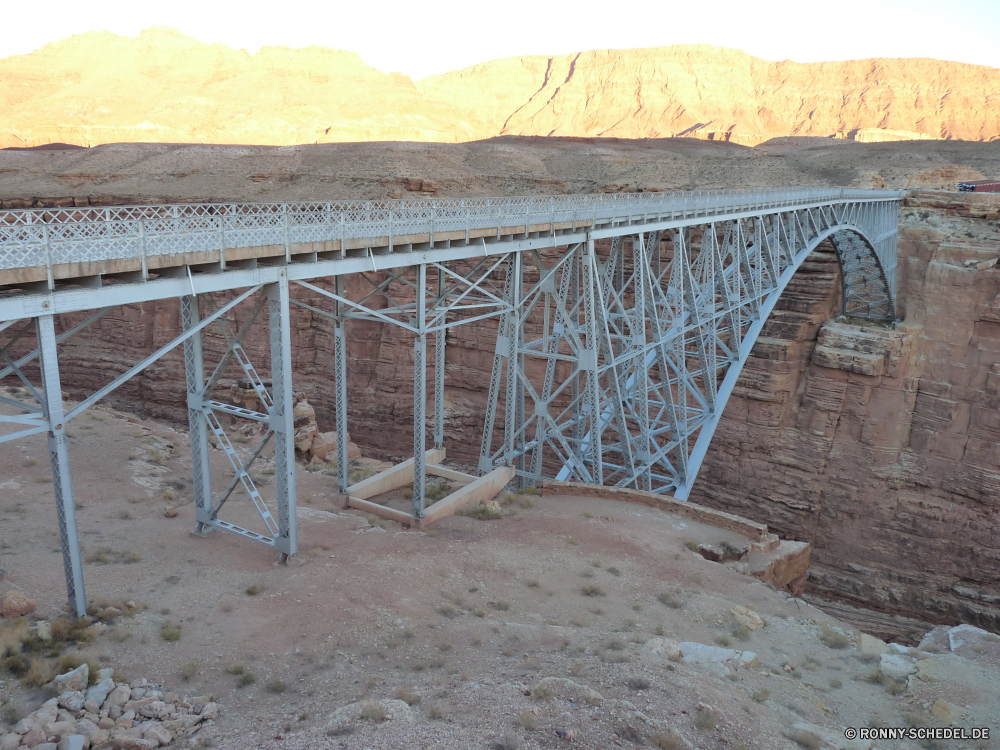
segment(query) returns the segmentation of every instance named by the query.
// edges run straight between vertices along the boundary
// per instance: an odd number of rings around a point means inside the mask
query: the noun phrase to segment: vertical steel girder
[[[295,448],[294,433],[289,295],[287,276],[282,272],[277,283],[265,287],[269,308],[272,387],[272,402],[269,425],[275,439],[275,460],[278,515],[278,532],[274,539],[274,546],[281,552],[283,561],[297,552],[296,490],[295,485]]]
[[[189,440],[192,458],[192,474],[197,533],[206,534],[213,529],[205,523],[210,517],[212,509],[211,473],[209,459],[208,426],[204,407],[205,395],[204,364],[201,331],[184,341],[184,351],[189,430]],[[196,296],[187,296],[180,299],[182,330],[188,331],[200,321],[199,303]]]
[[[346,493],[349,483],[347,406],[347,343],[343,304],[337,300],[335,313],[334,364],[335,424],[337,436],[337,480],[339,493]],[[336,276],[335,281],[336,295],[342,298],[344,294],[344,276]]]
[[[416,301],[416,333],[414,341],[414,402],[413,425],[414,473],[413,493],[414,513],[415,518],[422,518],[424,514],[425,492],[425,469],[426,429],[425,419],[426,403],[426,264],[420,264],[417,270]]]
[[[552,269],[540,268],[540,281],[524,292],[518,260],[510,261],[505,289],[511,309],[500,324],[480,460],[480,472],[501,464],[515,466],[516,476],[535,482],[549,469],[558,479],[636,487],[686,498],[736,380],[765,321],[794,272],[819,243],[829,238],[841,264],[844,315],[886,321],[894,320],[893,288],[886,271],[895,268],[895,205],[806,209],[707,223],[692,222],[668,234],[669,252],[663,254],[659,233],[639,233],[625,226],[603,251],[591,240],[567,251]],[[502,397],[506,416],[503,450],[492,451],[493,419]],[[507,362],[507,389],[503,397],[499,387],[503,359]],[[523,393],[535,400],[533,412],[518,407]],[[545,359],[545,368],[527,369],[526,360]]]
[[[68,447],[53,316],[47,315],[37,318],[36,327],[43,387],[43,410],[49,426],[48,442],[53,478],[60,538],[70,610],[77,618],[86,615],[86,597],[68,451]]]

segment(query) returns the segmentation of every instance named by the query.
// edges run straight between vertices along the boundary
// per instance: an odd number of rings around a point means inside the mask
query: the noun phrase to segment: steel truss
[[[795,271],[818,244],[829,238],[841,265],[843,314],[870,320],[894,320],[897,195],[856,191],[775,191],[760,194],[737,192],[623,201],[556,199],[472,203],[464,215],[455,202],[435,202],[430,210],[409,201],[406,227],[391,205],[387,216],[358,213],[367,233],[383,232],[384,250],[356,252],[344,227],[311,203],[216,211],[200,208],[125,209],[100,227],[74,230],[69,216],[58,235],[82,248],[97,231],[99,252],[117,252],[113,232],[138,230],[143,252],[142,276],[105,289],[84,279],[75,289],[55,289],[51,226],[29,217],[4,225],[18,243],[45,246],[48,280],[39,293],[0,299],[0,378],[17,377],[30,398],[0,398],[19,414],[0,417],[0,443],[42,432],[48,433],[70,607],[79,616],[86,607],[65,426],[72,419],[172,350],[183,347],[197,533],[223,530],[269,546],[286,559],[297,552],[290,311],[293,305],[334,321],[333,379],[338,488],[349,491],[347,357],[347,323],[356,319],[394,325],[413,338],[413,519],[424,518],[427,439],[444,448],[446,345],[449,328],[496,318],[498,328],[478,465],[480,476],[507,465],[522,487],[549,476],[596,484],[635,487],[686,499],[729,396],[762,326]],[[68,411],[63,406],[56,347],[109,312],[105,307],[57,335],[54,314],[172,297],[180,298],[181,334]],[[274,261],[231,261],[161,270],[153,281],[146,266],[156,231],[164,248],[185,240],[184,221],[202,222],[198,242],[225,244],[242,230],[258,242],[254,220],[283,234],[285,253]],[[269,381],[261,377],[244,348],[247,335],[266,318],[270,336]],[[340,253],[293,250],[295,228],[305,215],[319,241],[340,230]],[[259,407],[233,406],[214,394],[228,372],[250,383]],[[246,496],[260,517],[259,532],[222,519],[221,513],[233,496]],[[235,449],[227,429],[236,420],[258,424],[258,441],[248,452]],[[212,442],[226,454],[233,474],[224,488],[213,488],[209,463]],[[270,457],[273,449],[275,497],[265,499],[250,469]],[[206,364],[202,333],[210,326],[220,331],[226,347],[217,361]],[[400,253],[393,232],[406,228],[412,241]],[[215,233],[210,218],[237,222]],[[430,229],[422,245],[414,239],[424,222]],[[433,399],[427,395],[428,364],[433,374]],[[496,223],[494,235],[482,236],[483,224]],[[15,357],[33,336],[35,350]],[[169,226],[180,227],[167,243]]]
[[[895,210],[848,203],[844,206],[771,213],[720,221],[690,223],[650,232],[604,230],[607,246],[600,252],[594,239],[573,245],[551,263],[535,251],[528,275],[519,256],[509,262],[504,292],[509,306],[502,319],[492,373],[480,459],[481,472],[500,465],[513,466],[522,482],[534,482],[554,474],[557,479],[644,489],[687,499],[722,411],[767,316],[797,268],[820,242],[830,238],[841,266],[843,315],[871,320],[894,321],[894,265],[885,269],[879,256],[895,258]],[[494,447],[494,423],[501,399],[501,375],[505,373],[503,444]],[[533,407],[525,411],[525,397]]]

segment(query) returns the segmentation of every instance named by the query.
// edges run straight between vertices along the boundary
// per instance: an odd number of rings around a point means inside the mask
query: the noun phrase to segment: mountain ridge
[[[820,63],[772,62],[733,49],[694,45],[502,58],[414,81],[400,73],[385,74],[365,64],[355,52],[322,47],[264,47],[255,53],[196,41],[168,27],[154,27],[133,38],[93,31],[48,44],[31,54],[0,58],[0,147],[34,146],[57,142],[88,146],[121,141],[274,145],[362,141],[464,142],[502,135],[645,138],[692,137],[753,145],[780,136],[820,136],[862,140],[951,139],[990,141],[1000,139],[1000,69],[924,58],[882,58]]]

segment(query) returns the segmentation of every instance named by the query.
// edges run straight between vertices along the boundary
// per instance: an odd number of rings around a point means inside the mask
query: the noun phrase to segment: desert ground
[[[915,187],[951,187],[959,180],[1000,175],[1000,141],[989,143],[950,141],[917,141],[866,143],[818,138],[780,138],[752,148],[731,143],[680,138],[628,140],[621,139],[505,137],[460,144],[437,144],[402,142],[323,144],[277,147],[173,144],[112,144],[86,149],[0,150],[0,196],[6,208],[11,201],[71,197],[102,203],[193,201],[269,201],[481,196],[800,186]]]
[[[195,536],[185,432],[99,405],[71,425],[71,455],[89,598],[95,609],[117,606],[124,614],[106,619],[96,639],[66,649],[127,679],[143,677],[181,695],[211,696],[225,708],[217,721],[176,745],[228,748],[512,748],[637,746],[758,749],[816,747],[851,726],[965,725],[998,727],[1000,639],[985,634],[948,654],[930,641],[923,651],[899,647],[935,679],[884,680],[877,649],[858,650],[858,633],[810,605],[691,551],[689,542],[742,544],[740,536],[647,507],[598,499],[510,495],[500,520],[453,516],[422,533],[341,507],[332,476],[300,467],[298,474],[300,553],[290,566],[279,565],[273,551],[232,535]],[[65,613],[65,589],[44,436],[8,444],[0,454],[3,590],[22,589],[38,601],[35,617],[51,621]],[[38,707],[46,691],[22,687],[9,675],[0,683],[8,720]],[[676,651],[696,644],[753,653],[727,665]],[[253,507],[234,498],[229,519],[252,525]],[[737,605],[749,609],[765,624],[749,629],[732,612]],[[211,457],[216,483],[226,479],[225,456],[215,449]],[[260,470],[266,499],[273,490],[266,463]],[[381,465],[361,458],[353,470],[370,471]],[[949,747],[997,747],[983,742]]]
[[[100,405],[71,425],[71,451],[88,595],[98,610],[117,609],[95,636],[64,651],[187,697],[212,695],[224,707],[218,719],[174,745],[235,748],[514,748],[651,746],[665,748],[868,748],[842,739],[845,726],[1000,726],[1000,642],[985,633],[959,637],[933,630],[919,649],[894,649],[915,672],[902,675],[881,657],[888,648],[806,603],[695,553],[688,542],[741,543],[723,531],[649,508],[598,499],[512,495],[498,520],[455,516],[422,533],[342,508],[333,478],[323,471],[298,471],[300,553],[290,566],[279,566],[274,552],[229,534],[194,537],[187,436],[182,428]],[[756,147],[683,139],[636,141],[508,137],[463,144],[330,144],[282,147],[115,144],[88,149],[0,150],[0,195],[4,208],[46,204],[67,197],[92,204],[194,200],[304,200],[496,195],[814,185],[877,187],[951,186],[958,179],[1000,175],[1000,143],[929,142],[863,143],[816,138],[774,140]],[[38,602],[34,620],[54,621],[66,614],[65,589],[45,438],[37,436],[0,447],[0,594],[21,589]],[[26,688],[9,673],[0,676],[5,731],[49,697],[44,689]],[[724,664],[677,643],[750,651],[757,658]],[[253,507],[234,499],[227,511],[234,522],[254,523]],[[767,623],[752,631],[732,613],[739,605]],[[211,451],[217,486],[227,478],[224,454]],[[994,741],[940,744],[952,748],[1000,748]],[[934,747],[906,740],[874,744],[882,748]],[[383,465],[364,457],[352,469],[363,473]],[[258,477],[273,494],[266,464]]]

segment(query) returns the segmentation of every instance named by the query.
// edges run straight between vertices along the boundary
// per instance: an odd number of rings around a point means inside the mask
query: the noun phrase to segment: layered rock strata
[[[691,499],[760,521],[785,536],[809,541],[814,547],[809,589],[811,593],[926,621],[970,623],[1000,631],[1000,370],[1000,274],[995,265],[1000,247],[996,226],[1000,197],[915,193],[907,201],[900,232],[899,303],[901,322],[892,327],[830,318],[838,308],[835,279],[835,264],[818,276],[819,264],[809,264],[784,296],[745,368],[704,463]]]

